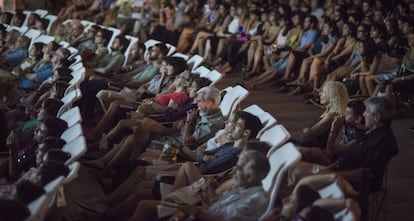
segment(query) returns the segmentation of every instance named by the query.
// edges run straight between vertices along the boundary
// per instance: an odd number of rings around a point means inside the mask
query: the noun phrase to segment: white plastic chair
[[[347,209],[344,209],[334,214],[334,217],[335,221],[356,221],[357,219],[356,220],[356,215],[351,211]]]
[[[204,66],[199,66],[201,67],[197,67],[194,71],[192,71],[193,74],[197,74],[198,75],[201,77],[205,76],[209,76],[208,75],[211,71],[211,70]]]
[[[24,12],[23,10],[23,15],[24,13],[26,17],[25,18],[24,22],[22,23],[22,27],[27,27],[28,19],[31,13],[35,13],[33,11],[25,10]]]
[[[71,113],[73,114],[63,115],[59,117],[59,118],[67,122],[68,128],[73,126],[74,125],[78,123],[82,123],[82,117],[80,113],[75,111]],[[78,106],[77,108],[79,109]]]
[[[67,133],[66,138],[70,140],[62,149],[62,150],[71,154],[71,158],[66,161],[65,164],[68,165],[74,162],[80,158],[86,153],[87,149],[86,139],[85,138],[82,134],[82,130],[80,124],[76,124],[75,126],[74,124],[72,131],[69,132],[72,134],[68,134]],[[62,137],[60,138],[64,139],[65,141],[67,140]],[[70,127],[68,130],[71,129]]]
[[[267,176],[262,180],[262,184],[264,191],[268,194],[269,198],[269,204],[266,211],[259,220],[263,220],[264,216],[265,218],[273,208],[276,200],[280,184],[284,174],[286,173],[288,169],[295,165],[296,163],[300,161],[301,157],[300,153],[292,143],[287,143],[275,151],[269,156],[270,170]]]
[[[62,176],[61,176],[57,178],[45,185],[44,188],[46,194],[49,199],[49,208],[53,207],[55,204],[55,198],[56,200],[58,190],[63,184],[64,177]]]
[[[75,48],[71,46],[67,48],[71,53],[70,57],[69,55],[69,59],[70,59],[76,56],[77,54],[78,56],[78,51],[79,53],[78,49]]]
[[[81,115],[80,110],[78,106],[74,106],[76,107],[73,107],[69,109],[60,115],[59,118],[63,119],[66,118],[70,117],[73,114]]]
[[[116,28],[103,26],[103,28],[104,28],[112,32],[112,36],[109,41],[107,47],[109,52],[113,51],[112,50],[111,47],[113,42],[115,39],[121,32],[120,30]]]
[[[191,58],[187,60],[187,64],[190,65],[192,64],[192,68],[191,71],[193,72],[200,66],[203,61],[203,57],[197,54],[196,54],[191,57]]]
[[[78,88],[72,91],[71,91],[67,94],[61,99],[64,104],[62,106],[59,110],[57,116],[59,116],[64,112],[72,107],[73,103],[80,99],[82,96],[81,90]]]
[[[275,125],[265,131],[264,132],[259,138],[260,141],[268,143],[271,147],[271,148],[268,152],[268,157],[279,147],[289,140],[291,136],[290,134],[283,125],[279,124],[280,125]]]
[[[258,133],[257,137],[259,137],[268,129],[273,126],[277,123],[277,121],[270,113],[266,112],[262,113],[263,114],[258,115],[258,117],[260,120],[263,126],[261,130]]]
[[[214,85],[223,77],[221,73],[215,70],[212,70],[212,71],[207,74],[209,75],[204,76],[204,75],[200,77],[204,77],[209,79],[212,83],[209,85]]]
[[[96,23],[86,20],[82,20],[80,21],[83,26],[84,26],[84,30],[86,31],[87,30],[92,26],[96,24]]]
[[[35,40],[34,38],[33,43],[40,42],[46,44],[47,44],[55,40],[55,37],[47,35],[42,35],[38,36]]]
[[[221,103],[220,103],[219,107],[222,113],[225,117],[229,116],[231,112],[235,110],[236,108],[241,102],[243,100],[248,96],[249,92],[249,91],[242,87],[238,85],[234,87],[230,87],[229,89],[222,99]]]
[[[33,12],[39,15],[43,18],[44,17],[48,14],[48,11],[46,10],[41,9],[37,9]]]
[[[180,57],[187,61],[189,58],[189,56],[182,53],[176,52],[178,53],[174,53],[171,57]]]
[[[137,41],[138,43],[138,38],[134,37],[135,36],[126,35],[125,38],[129,40],[129,44],[127,48],[124,53],[125,58],[124,65],[125,65],[128,59],[129,54],[132,47]]]
[[[85,68],[84,67],[82,62],[77,62],[77,63],[75,62],[69,66],[69,70],[70,69],[73,71],[75,71],[81,68]]]
[[[57,16],[53,15],[46,15],[44,18],[48,20],[49,20],[48,26],[47,26],[46,30],[49,35],[50,33],[50,31],[53,24],[57,19]]]
[[[32,45],[33,44],[35,39],[39,37],[41,34],[41,32],[39,30],[31,29],[29,30],[23,34],[31,39],[29,46],[30,49]]]
[[[258,116],[264,114],[265,112],[261,107],[255,104],[251,105],[243,109],[243,111],[249,112],[250,113],[256,116]]]
[[[167,55],[167,56],[171,56],[176,50],[176,47],[171,44],[167,43],[165,44],[169,50],[168,54]]]
[[[21,36],[22,35],[26,32],[27,32],[28,28],[27,26],[18,27],[16,26],[8,25],[6,29],[8,32],[14,29],[20,32]]]
[[[82,60],[82,59],[80,55],[77,55],[72,58],[75,60],[73,64],[74,65],[80,63],[83,63],[81,62]]]
[[[28,208],[30,212],[30,217],[27,218],[26,221],[43,221],[48,211],[49,199],[47,195],[45,194],[44,194],[38,198],[30,203],[28,206]]]
[[[67,184],[71,182],[76,178],[78,177],[80,167],[80,163],[76,161],[68,165],[68,167],[70,171],[68,175],[67,175],[63,181],[63,184]]]
[[[163,43],[157,40],[151,39],[150,39],[148,40],[144,43],[145,47],[145,52],[147,52],[149,48],[157,44],[161,43]]]
[[[64,48],[68,48],[70,46],[68,42],[64,41],[60,41],[58,44],[62,46]]]
[[[344,198],[344,194],[342,190],[338,185],[337,182],[334,182],[318,190],[319,196],[320,194],[321,198]]]
[[[74,125],[63,132],[60,138],[62,138],[67,143],[64,147],[69,144],[69,143],[77,138],[77,137],[82,136],[83,136],[83,133],[81,124],[76,124]],[[62,148],[63,151],[67,151],[67,148]],[[71,157],[72,159],[72,156]]]

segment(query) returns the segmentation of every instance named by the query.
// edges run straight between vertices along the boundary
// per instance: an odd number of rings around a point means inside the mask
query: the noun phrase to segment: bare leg
[[[161,204],[160,203],[160,201],[154,200],[142,200],[138,205],[135,211],[130,220],[137,221],[145,221],[152,220],[153,218],[158,216],[157,211],[157,205]]]
[[[185,186],[189,185],[198,180],[202,177],[202,176],[197,167],[191,162],[187,162],[182,165],[178,171],[176,178],[174,182],[173,188],[172,190],[174,191]]]
[[[287,63],[284,75],[284,79],[287,80],[291,78],[292,72],[291,74],[294,64],[295,66],[296,61],[296,57],[295,57],[294,53],[290,52],[288,58]]]
[[[254,58],[252,70],[252,74],[257,72],[258,71],[258,67],[261,61],[262,61],[263,55],[263,46],[260,44],[259,44],[256,49],[254,56]]]
[[[205,46],[203,58],[204,61],[210,60],[211,59],[210,55],[211,57],[210,51],[211,53],[211,41],[207,39],[205,43]]]
[[[194,30],[189,28],[184,28],[184,29],[181,34],[179,38],[179,39],[176,50],[179,52],[183,52],[188,49],[190,42],[190,38],[191,36],[194,32]]]
[[[153,199],[152,194],[152,189],[149,189],[137,188],[133,193],[128,195],[126,199],[122,202],[118,204],[106,211],[109,220],[118,220],[121,218],[127,218],[131,216],[133,214],[137,204],[141,202],[143,200],[148,200]]]

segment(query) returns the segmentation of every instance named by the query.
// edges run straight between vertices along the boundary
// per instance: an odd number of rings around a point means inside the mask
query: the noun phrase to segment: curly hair
[[[344,114],[349,100],[349,97],[348,92],[346,87],[343,83],[336,81],[326,81],[324,84],[323,89],[326,94],[326,98],[330,101],[327,105],[327,112],[329,113],[333,113]]]

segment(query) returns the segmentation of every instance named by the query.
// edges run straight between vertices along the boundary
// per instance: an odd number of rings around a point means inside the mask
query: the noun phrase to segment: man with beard
[[[115,71],[116,71],[121,68],[125,60],[125,57],[123,53],[124,53],[128,46],[129,42],[124,36],[120,35],[119,34],[114,40],[111,47],[112,52],[104,57],[93,70],[94,73],[99,75],[100,76],[108,77]],[[94,78],[94,76],[91,77]]]

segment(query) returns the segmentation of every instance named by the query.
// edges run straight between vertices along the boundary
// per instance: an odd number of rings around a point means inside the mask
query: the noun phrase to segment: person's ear
[[[248,137],[250,136],[251,132],[251,130],[249,129],[245,129],[244,131],[244,135]]]

